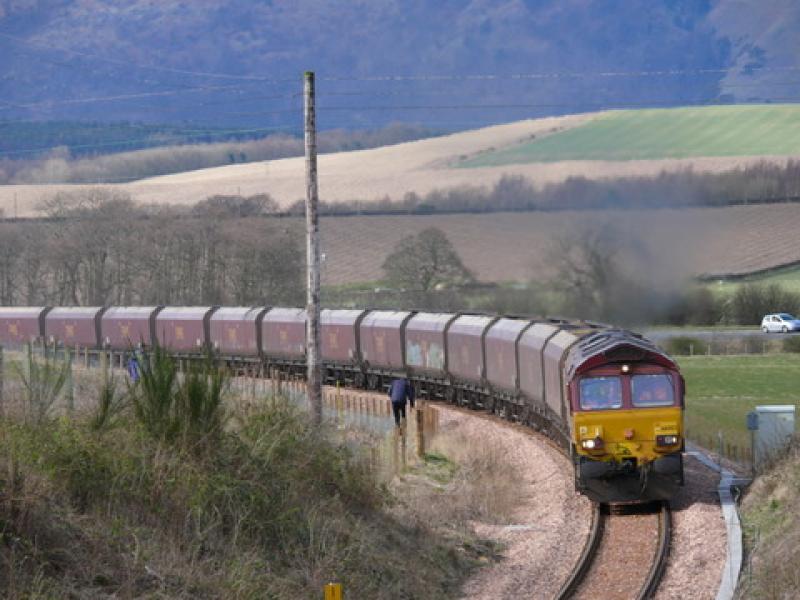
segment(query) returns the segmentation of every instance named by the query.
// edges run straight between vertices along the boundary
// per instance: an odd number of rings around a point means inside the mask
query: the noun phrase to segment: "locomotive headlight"
[[[656,435],[656,446],[672,446],[678,444],[679,440],[679,436],[675,435]]]
[[[581,440],[581,445],[584,449],[589,450],[595,450],[603,448],[603,440],[599,436],[592,439]]]
[[[621,372],[624,373],[628,373],[630,370],[630,366],[627,364],[623,364],[621,368]]]

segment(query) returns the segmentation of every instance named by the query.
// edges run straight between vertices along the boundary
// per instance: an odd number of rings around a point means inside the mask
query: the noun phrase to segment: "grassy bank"
[[[796,598],[800,587],[800,571],[796,568],[800,562],[800,521],[796,518],[800,509],[800,448],[796,444],[785,457],[764,474],[755,480],[741,504],[741,514],[747,553],[746,567],[740,580],[738,598],[754,598],[773,599]]]
[[[688,438],[702,442],[722,431],[725,440],[742,448],[749,446],[750,441],[745,422],[746,414],[758,404],[800,404],[800,394],[797,383],[800,379],[800,356],[793,354],[679,357],[678,361],[686,381],[686,425]]]
[[[464,527],[443,522],[433,527],[403,511],[403,484],[392,490],[379,482],[368,460],[352,445],[344,445],[337,431],[315,428],[289,403],[275,397],[235,410],[225,398],[225,379],[210,367],[176,377],[173,363],[164,358],[149,369],[144,361],[142,381],[133,388],[103,382],[96,401],[79,403],[71,415],[60,412],[59,366],[23,368],[17,374],[23,383],[13,398],[7,396],[0,432],[0,589],[6,598],[122,597],[141,598],[316,598],[327,581],[341,581],[349,598],[447,598],[457,596],[461,582],[490,551]],[[438,488],[442,474],[422,468],[416,479]],[[445,480],[458,479],[459,464],[446,469]]]

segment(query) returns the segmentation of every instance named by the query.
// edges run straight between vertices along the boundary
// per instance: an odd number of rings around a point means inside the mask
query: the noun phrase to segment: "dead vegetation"
[[[379,481],[371,463],[350,444],[343,444],[334,430],[313,428],[303,414],[280,397],[247,402],[247,415],[231,414],[237,402],[226,402],[225,416],[220,414],[219,385],[212,373],[175,379],[167,375],[174,366],[164,357],[155,357],[149,385],[122,388],[127,400],[113,400],[112,419],[98,419],[111,377],[100,378],[90,400],[81,399],[70,412],[62,399],[52,401],[40,419],[26,420],[28,397],[14,377],[7,381],[5,410],[0,420],[0,590],[5,598],[121,597],[126,598],[284,598],[317,597],[327,581],[340,581],[352,597],[410,598],[456,598],[461,583],[491,549],[459,525],[404,518],[392,507],[404,503],[401,488],[393,495]],[[452,500],[450,496],[431,496],[430,515]],[[48,380],[58,376],[23,365],[23,371]],[[159,412],[171,415],[166,429],[149,417]],[[467,463],[461,482],[479,472]],[[467,514],[486,509],[486,500],[481,498]],[[457,487],[462,494],[473,489],[462,482]]]
[[[519,478],[515,468],[507,459],[506,450],[498,440],[494,439],[478,445],[458,431],[440,433],[435,437],[431,451],[426,454],[423,463],[394,484],[404,491],[400,494],[403,514],[420,524],[425,523],[440,527],[450,527],[456,523],[465,529],[472,520],[490,523],[507,523],[519,501]]]
[[[800,446],[795,442],[785,456],[754,481],[742,503],[743,528],[745,533],[747,553],[746,561],[738,592],[738,598],[757,598],[767,600],[782,600],[796,597],[800,588],[800,527],[797,516],[800,511]]]

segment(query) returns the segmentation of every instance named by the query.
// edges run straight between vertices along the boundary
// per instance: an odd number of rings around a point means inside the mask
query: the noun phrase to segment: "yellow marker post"
[[[324,588],[325,596],[325,600],[342,600],[342,588],[341,584],[337,583],[327,583]]]

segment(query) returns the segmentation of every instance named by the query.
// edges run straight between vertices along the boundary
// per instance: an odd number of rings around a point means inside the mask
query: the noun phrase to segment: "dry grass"
[[[474,440],[457,431],[439,433],[434,439],[430,451],[426,454],[424,462],[412,469],[392,484],[402,502],[401,513],[421,524],[426,523],[435,527],[453,527],[468,528],[470,522],[477,521],[488,523],[507,523],[519,504],[519,475],[507,456],[507,450],[497,439],[483,440],[477,446]]]
[[[755,480],[742,504],[743,520],[748,552],[747,565],[741,581],[738,597],[777,600],[796,598],[800,585],[800,521],[796,518],[800,511],[800,446],[796,443],[787,455],[767,472]]]

